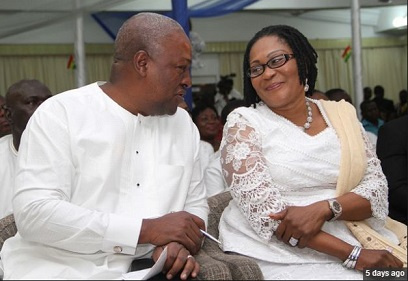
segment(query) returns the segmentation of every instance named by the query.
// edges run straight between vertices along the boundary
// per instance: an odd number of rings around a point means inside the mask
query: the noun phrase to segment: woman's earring
[[[307,92],[309,89],[309,85],[307,84],[308,80],[306,77],[306,79],[304,88],[304,92]]]

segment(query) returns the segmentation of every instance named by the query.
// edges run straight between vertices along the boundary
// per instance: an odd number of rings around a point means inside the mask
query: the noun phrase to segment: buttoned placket
[[[142,128],[142,121],[140,116],[137,117],[136,125],[134,129],[134,143],[135,159],[134,157],[136,170],[138,170],[141,168],[140,163],[141,162],[140,139],[136,137],[139,131],[139,134]],[[134,177],[135,177],[134,185],[137,189],[141,187],[141,180],[140,175],[142,175],[142,173],[135,171]]]

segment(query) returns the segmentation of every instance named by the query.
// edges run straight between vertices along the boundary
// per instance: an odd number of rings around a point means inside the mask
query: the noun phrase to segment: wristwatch
[[[334,198],[327,200],[329,204],[329,207],[333,214],[333,217],[328,221],[335,221],[342,213],[342,207],[340,203]]]

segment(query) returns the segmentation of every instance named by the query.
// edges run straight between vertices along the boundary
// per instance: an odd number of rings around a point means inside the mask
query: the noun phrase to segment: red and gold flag
[[[76,67],[74,55],[70,55],[70,56],[67,63],[67,69],[75,69]]]
[[[351,56],[351,48],[349,44],[344,50],[342,54],[342,59],[343,57],[344,62],[347,62]]]

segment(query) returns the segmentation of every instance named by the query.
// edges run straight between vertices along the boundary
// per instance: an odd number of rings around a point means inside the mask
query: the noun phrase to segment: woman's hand
[[[323,224],[330,216],[331,211],[330,210],[327,201],[320,201],[310,205],[301,207],[299,206],[290,206],[280,212],[269,215],[271,219],[282,221],[275,232],[276,237],[280,240],[294,247],[294,245],[289,243],[291,237],[298,240],[298,242],[295,246],[303,248],[308,244],[309,240],[313,237],[320,231]]]
[[[170,242],[169,244],[162,246],[156,247],[153,253],[152,257],[155,262],[157,261],[160,255],[167,245],[167,258],[163,270],[163,274],[165,274],[167,279],[171,279],[177,274],[181,271],[180,278],[185,281],[190,276],[194,278],[198,275],[200,268],[199,264],[186,248],[178,242]]]
[[[388,251],[386,250],[378,250],[362,249],[359,257],[356,264],[356,270],[362,271],[367,268],[402,268],[404,263],[397,258]]]

